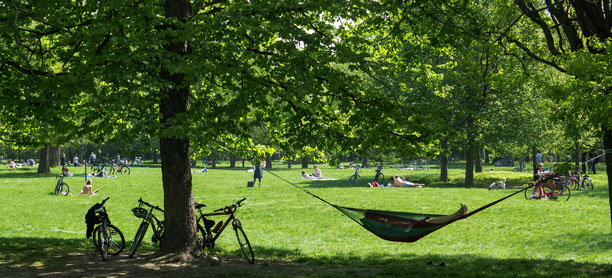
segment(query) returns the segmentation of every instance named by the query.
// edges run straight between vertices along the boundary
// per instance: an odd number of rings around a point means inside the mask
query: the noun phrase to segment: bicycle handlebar
[[[236,203],[229,206],[225,206],[225,207],[215,210],[214,212],[225,211],[232,209],[236,209],[234,208],[241,206],[241,204],[245,199],[246,201],[246,197],[242,199],[236,202]]]
[[[110,198],[110,196],[106,198],[101,202],[101,205],[104,205],[106,201]]]
[[[142,199],[141,197],[138,201],[139,203],[147,206],[160,211],[163,212],[165,211],[161,208],[157,206],[151,204],[147,202],[142,200]]]

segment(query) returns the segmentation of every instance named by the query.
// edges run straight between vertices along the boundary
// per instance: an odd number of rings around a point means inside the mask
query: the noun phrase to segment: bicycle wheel
[[[110,176],[114,175],[116,171],[115,167],[111,166],[112,167],[109,167],[108,171],[108,175]]]
[[[108,240],[108,245],[107,249],[109,255],[116,255],[120,253],[124,249],[125,245],[125,239],[121,231],[117,227],[113,225],[109,225],[107,228]],[[98,225],[94,230],[93,237],[93,241],[96,246],[96,248],[100,248],[99,243],[98,235],[99,235],[98,229],[100,229],[101,225]]]
[[[539,199],[539,197],[537,198],[533,198],[535,191],[535,185],[534,187],[524,190],[524,193],[525,199],[529,200],[534,199]]]
[[[213,254],[214,242],[212,236],[212,235],[209,230],[208,232],[200,225],[198,225],[198,237],[200,244],[201,242],[202,247],[205,251],[208,250],[209,254]]]
[[[60,195],[68,196],[69,192],[69,186],[65,183],[62,182],[57,184],[55,190],[55,195],[62,194]]]
[[[138,248],[144,237],[146,233],[148,227],[148,223],[144,222],[142,222],[136,234],[129,253],[129,257],[132,258]]]
[[[573,179],[569,179],[568,184],[569,182],[568,187],[569,187],[574,190],[580,190],[580,186],[577,181]]]
[[[103,225],[99,225],[96,227],[97,231],[94,230],[94,233],[97,233],[97,240],[98,244],[96,244],[96,246],[100,253],[103,261],[106,261],[108,256],[108,244],[109,240],[108,238],[108,234],[106,230],[102,228],[99,228]]]
[[[254,254],[252,248],[248,239],[243,229],[239,220],[235,219],[233,223],[233,227],[235,231],[239,245],[243,254],[249,263],[253,264],[254,262]]]
[[[559,196],[563,196],[567,195],[567,197],[565,199],[566,201],[569,200],[570,196],[571,196],[571,192],[570,188],[566,185],[564,185],[562,189],[561,195]]]
[[[587,178],[582,181],[582,187],[584,187],[586,191],[592,191],[593,189],[593,184],[591,180]]]
[[[120,171],[122,175],[129,175],[130,173],[131,172],[129,167],[127,166],[125,166],[121,168]]]

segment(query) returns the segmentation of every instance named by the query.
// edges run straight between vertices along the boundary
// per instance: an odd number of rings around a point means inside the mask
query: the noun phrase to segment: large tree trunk
[[[301,160],[302,169],[307,169],[308,167],[308,156],[304,157],[302,157]]]
[[[198,256],[202,253],[202,249],[198,241],[196,225],[196,219],[192,189],[192,179],[189,162],[189,140],[182,137],[175,137],[171,135],[167,135],[160,137],[160,150],[162,162],[162,176],[164,196],[165,235],[161,247],[162,251],[178,254],[182,256]],[[173,85],[161,93],[167,96],[161,100],[160,109],[162,116],[160,121],[164,129],[172,128],[178,124],[189,125],[183,121],[177,121],[176,118],[188,110],[189,88],[185,83],[185,74],[170,72],[163,66],[159,77]],[[192,15],[189,0],[165,0],[165,7],[166,17],[182,20]],[[168,51],[180,55],[190,53],[188,42],[180,41],[174,37],[167,37],[168,43],[164,48]],[[167,28],[177,28],[175,25]]]
[[[38,173],[41,174],[46,174],[50,173],[49,152],[52,147],[50,143],[45,143],[43,148],[40,151],[40,155],[38,169]]]
[[[448,182],[448,157],[445,152],[446,151],[448,147],[448,143],[445,141],[441,143],[442,153],[440,154],[441,168],[440,177],[440,181],[444,182]]]
[[[608,190],[609,196],[608,196],[610,207],[610,213],[611,225],[612,223],[612,168],[612,159],[609,159],[609,157],[605,157],[606,170],[608,182]],[[605,152],[612,150],[612,130],[608,129],[606,125],[602,125],[602,130],[604,133],[603,139],[604,149]]]

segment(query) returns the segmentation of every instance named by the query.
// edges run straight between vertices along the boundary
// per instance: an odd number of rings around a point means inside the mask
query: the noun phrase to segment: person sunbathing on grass
[[[461,208],[456,212],[450,215],[443,216],[439,217],[426,219],[425,221],[429,223],[436,224],[443,224],[454,220],[465,215],[467,212],[467,206],[463,204],[461,204]]]
[[[405,180],[406,179],[398,176],[393,176],[395,177],[391,177],[391,179],[393,183],[392,185],[395,187],[415,187],[419,188],[424,186],[424,184],[419,184],[410,182]]]
[[[322,180],[326,180],[330,178],[327,177],[318,177],[311,175],[308,174],[304,171],[302,171],[302,178],[305,179],[309,179]]]

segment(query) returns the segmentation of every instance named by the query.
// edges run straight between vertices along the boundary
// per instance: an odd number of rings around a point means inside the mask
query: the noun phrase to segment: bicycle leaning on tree
[[[155,216],[153,212],[155,210],[163,213],[165,211],[163,209],[157,206],[148,203],[143,201],[141,197],[138,201],[140,206],[132,209],[133,214],[137,217],[143,219],[138,229],[133,242],[129,254],[129,258],[134,257],[133,256],[140,245],[146,233],[150,224],[153,231],[152,240],[153,243],[161,242],[164,235],[164,222]],[[144,208],[144,207],[148,207],[148,210]]]
[[[247,199],[244,198],[233,204],[216,210],[212,213],[203,213],[201,209],[207,205],[196,203],[194,205],[200,215],[197,220],[198,224],[198,228],[199,238],[203,248],[208,249],[211,254],[214,248],[215,242],[227,226],[231,223],[236,235],[238,243],[243,254],[248,262],[252,264],[254,263],[254,254],[250,243],[243,229],[241,222],[235,215],[237,208],[241,206],[243,201]],[[227,220],[216,223],[215,221],[210,219],[211,216],[218,216],[220,215],[228,215]]]

